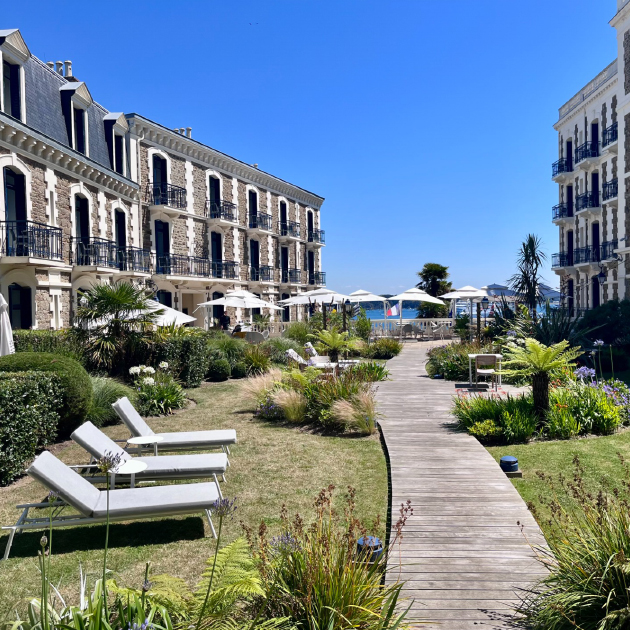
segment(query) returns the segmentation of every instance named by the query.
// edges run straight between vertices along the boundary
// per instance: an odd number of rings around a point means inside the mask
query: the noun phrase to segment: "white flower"
[[[146,374],[155,374],[155,369],[151,367],[146,367],[141,371]]]
[[[136,367],[131,367],[129,370],[129,374],[133,376],[140,374],[140,367]]]
[[[164,370],[168,369],[169,365],[168,362],[164,361],[159,364],[159,368]]]
[[[143,385],[148,385],[150,386],[155,384],[155,380],[151,377],[144,377],[142,381]]]

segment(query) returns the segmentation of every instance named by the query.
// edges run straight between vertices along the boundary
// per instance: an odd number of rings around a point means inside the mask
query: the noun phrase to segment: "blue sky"
[[[76,76],[87,83],[94,98],[112,111],[135,111],[171,128],[192,126],[194,138],[327,198],[322,213],[327,242],[322,259],[329,287],[346,292],[360,288],[390,293],[415,285],[417,272],[426,261],[449,265],[455,286],[504,282],[513,272],[515,252],[528,231],[540,235],[550,256],[557,248],[557,230],[550,221],[551,208],[557,201],[557,186],[550,181],[551,164],[557,157],[557,137],[552,127],[559,107],[617,56],[615,32],[608,24],[616,10],[616,0],[388,0],[295,0],[90,2],[30,0],[26,3],[2,3],[2,28],[19,27],[33,53],[45,61],[72,59]],[[555,285],[555,275],[547,268],[544,276]]]

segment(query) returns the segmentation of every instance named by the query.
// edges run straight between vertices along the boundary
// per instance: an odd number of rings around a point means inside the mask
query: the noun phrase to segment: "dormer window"
[[[12,64],[4,60],[2,64],[3,76],[3,81],[2,85],[3,97],[2,108],[5,113],[21,121],[21,101],[20,78],[20,66],[16,64]]]
[[[106,115],[104,119],[105,131],[105,135],[108,146],[112,170],[126,177],[126,149],[125,136],[129,129],[124,113],[111,113]]]
[[[124,139],[121,135],[115,134],[114,137],[114,169],[117,173],[124,174]]]
[[[73,109],[73,143],[75,150],[85,155],[86,153],[86,132],[85,111],[75,106]]]
[[[60,91],[62,102],[62,110],[65,118],[68,135],[69,144],[78,152],[89,157],[90,146],[89,145],[89,124],[88,111],[93,102],[92,98],[86,85],[82,82],[68,82],[60,87]]]

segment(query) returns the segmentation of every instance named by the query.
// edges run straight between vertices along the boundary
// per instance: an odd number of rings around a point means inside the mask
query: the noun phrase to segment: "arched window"
[[[9,316],[12,329],[30,329],[33,323],[32,308],[32,291],[30,287],[22,286],[16,283],[9,285]]]
[[[220,218],[221,202],[220,181],[217,177],[210,175],[209,178],[209,192],[210,218]]]

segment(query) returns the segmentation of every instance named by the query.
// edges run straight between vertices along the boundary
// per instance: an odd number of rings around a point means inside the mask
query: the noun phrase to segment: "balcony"
[[[13,257],[30,258],[45,261],[53,261],[62,262],[62,229],[31,221],[5,221],[0,223],[0,257]]]
[[[249,280],[252,282],[273,282],[274,275],[273,272],[273,268],[270,266],[261,266],[255,267],[251,266],[249,270]]]
[[[157,255],[155,272],[161,275],[183,277],[202,277],[207,278],[211,277],[211,262],[207,258],[172,254]]]
[[[320,246],[325,245],[325,234],[324,230],[314,229],[308,231],[308,242]]]
[[[281,240],[300,239],[300,224],[296,222],[292,221],[287,221],[285,222],[279,222],[278,227],[278,232],[280,236]]]
[[[326,285],[326,272],[309,272],[308,283],[309,285],[322,286]]]
[[[552,268],[557,268],[568,267],[573,266],[573,257],[572,253],[563,252],[561,253],[556,253],[552,255]]]
[[[603,131],[602,147],[607,150],[615,153],[617,152],[618,130],[618,123],[616,122]]]
[[[552,179],[557,182],[565,179],[573,170],[572,158],[562,158],[552,164]]]
[[[263,213],[257,213],[259,214],[249,216],[249,229],[252,230],[266,232],[272,232],[272,215]]]
[[[600,248],[588,246],[574,249],[574,265],[597,263],[600,261]]]
[[[281,284],[301,284],[301,270],[293,268],[289,269],[284,267],[281,271]]]
[[[554,221],[562,219],[569,218],[573,217],[573,207],[566,203],[560,203],[552,208],[552,220]]]
[[[616,238],[615,240],[607,241],[601,244],[601,260],[606,260],[613,259],[617,256],[613,251],[618,248],[618,241]]]
[[[186,189],[169,183],[162,183],[156,184],[149,182],[145,191],[145,202],[148,202],[152,210],[161,212],[169,217],[174,217],[186,211],[187,203],[186,196]]]
[[[610,181],[603,184],[602,193],[603,202],[604,201],[612,205],[618,205],[613,201],[617,200],[618,194],[618,179],[614,179]]]
[[[221,260],[223,261],[210,261],[210,277],[217,279],[234,280],[239,279],[239,266],[237,262]]]
[[[581,194],[576,197],[576,213],[583,210],[590,209],[599,208],[600,203],[599,198],[599,191],[594,191]]]
[[[118,246],[115,242],[99,238],[92,237],[88,238],[71,238],[70,260],[72,265],[87,267],[116,269],[126,275],[145,274],[151,274],[151,252],[140,248],[125,246]]]
[[[586,169],[591,165],[595,163],[599,157],[599,141],[588,141],[575,149],[575,164]]]
[[[226,201],[221,201],[219,202],[207,200],[205,207],[205,214],[206,218],[217,224],[226,223],[234,224],[238,222],[237,208],[234,203]]]

